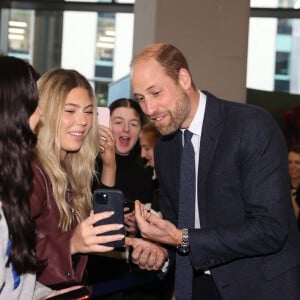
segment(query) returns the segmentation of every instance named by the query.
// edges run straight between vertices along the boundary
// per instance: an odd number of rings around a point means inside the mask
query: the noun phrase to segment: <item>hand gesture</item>
[[[115,141],[111,131],[109,128],[103,125],[98,125],[99,139],[99,151],[103,164],[102,174],[101,177],[101,181],[104,185],[109,186],[114,186],[115,184],[116,167],[115,154]]]
[[[144,205],[140,201],[136,200],[135,203],[135,218],[139,229],[142,236],[147,239],[150,240],[169,245],[178,246],[181,242],[182,234],[182,230],[177,229],[176,226],[167,220],[165,220],[145,209]]]
[[[168,257],[168,253],[166,249],[152,242],[147,241],[141,238],[126,237],[125,242],[126,246],[132,246],[133,250],[131,255],[131,259],[133,263],[137,264],[141,269],[152,270],[159,270],[164,264]]]
[[[126,232],[130,234],[131,235],[135,236],[138,232],[137,222],[136,222],[135,218],[135,214],[134,210],[130,212],[127,212],[131,209],[129,207],[125,207],[124,210],[124,223]]]
[[[110,128],[107,127],[103,125],[98,125],[99,141],[99,149],[100,155],[103,161],[103,164],[111,164],[111,160],[115,160],[115,140],[111,131]]]
[[[111,211],[107,211],[109,212],[104,212],[95,214],[91,212],[90,216],[76,226],[74,230],[73,234],[71,238],[71,254],[80,253],[101,252],[105,252],[112,251],[113,247],[104,246],[105,243],[120,240],[124,238],[124,235],[121,234],[103,235],[103,233],[114,231],[119,229],[124,225],[120,224],[113,224],[94,226],[96,222],[110,217],[114,213]]]

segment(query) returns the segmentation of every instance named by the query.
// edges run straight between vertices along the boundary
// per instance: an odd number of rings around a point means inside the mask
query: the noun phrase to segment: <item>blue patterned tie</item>
[[[195,228],[195,155],[193,146],[191,140],[193,133],[185,129],[184,134],[184,144],[181,157],[180,176],[178,215],[178,228]],[[177,252],[176,259],[175,290],[176,300],[190,300],[192,297],[193,269],[190,263],[189,255],[182,255]]]

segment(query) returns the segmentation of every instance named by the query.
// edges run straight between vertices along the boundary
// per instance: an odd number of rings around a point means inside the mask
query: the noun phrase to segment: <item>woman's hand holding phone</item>
[[[103,125],[107,127],[110,127],[110,111],[108,107],[97,107],[97,115],[98,125]]]
[[[113,251],[111,250],[115,249],[111,246],[103,245],[108,243],[113,242],[124,240],[124,234],[120,233],[113,233],[116,232],[120,232],[120,229],[124,228],[123,222],[107,224],[99,226],[94,226],[99,222],[110,219],[114,214],[112,210],[98,213],[91,212],[90,216],[76,226],[73,232],[71,239],[71,254],[80,253],[103,252]]]
[[[102,159],[105,159],[106,164],[107,163],[111,162],[111,160],[112,156],[115,160],[115,140],[113,136],[112,131],[107,127],[103,125],[99,125],[98,129],[99,141],[99,151]]]
[[[103,212],[112,211],[115,213],[109,218],[99,220],[96,224],[96,226],[110,226],[112,223],[117,224],[122,224],[123,226],[117,229],[111,229],[115,232],[107,232],[103,235],[120,234],[125,236],[124,223],[124,198],[123,194],[121,190],[113,189],[96,189],[93,194],[93,205],[95,213],[98,212]],[[113,247],[124,247],[125,242],[124,238],[121,240],[117,240],[109,242],[105,245]]]

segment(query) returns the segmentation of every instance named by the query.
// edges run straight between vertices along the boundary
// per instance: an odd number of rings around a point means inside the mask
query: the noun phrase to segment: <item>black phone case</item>
[[[124,224],[124,198],[123,194],[121,190],[113,189],[96,189],[93,193],[93,202],[94,212],[96,213],[108,211],[114,211],[114,214],[109,218],[99,221],[94,225],[113,224]],[[117,248],[124,247],[125,243],[124,239],[120,240],[103,244],[108,246]],[[121,234],[125,235],[124,225],[121,229],[104,233],[104,235]]]

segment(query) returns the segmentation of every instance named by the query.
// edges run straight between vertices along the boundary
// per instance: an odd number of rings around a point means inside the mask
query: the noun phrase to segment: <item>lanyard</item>
[[[12,265],[12,273],[14,281],[14,290],[19,286],[20,282],[20,277],[16,272],[13,267]],[[6,254],[9,260],[9,256],[12,244],[11,240],[9,240],[8,243]]]

